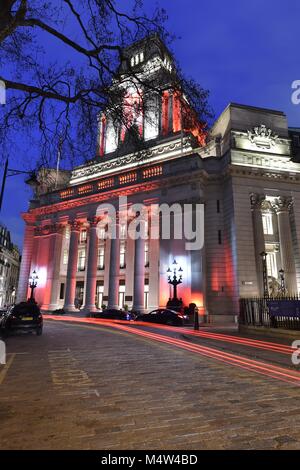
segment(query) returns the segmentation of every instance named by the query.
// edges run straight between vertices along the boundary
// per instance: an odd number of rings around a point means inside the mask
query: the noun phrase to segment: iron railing
[[[257,298],[241,298],[240,303],[239,324],[244,325],[258,326],[270,328],[279,328],[295,330],[300,330],[300,299],[298,295],[288,296]]]

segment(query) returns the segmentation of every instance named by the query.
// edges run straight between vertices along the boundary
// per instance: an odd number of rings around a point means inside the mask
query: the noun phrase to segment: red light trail
[[[300,386],[300,373],[289,369],[265,363],[260,361],[249,359],[240,355],[229,353],[210,347],[188,343],[187,341],[159,334],[137,329],[130,326],[126,326],[126,322],[121,322],[117,320],[89,319],[91,318],[63,317],[45,315],[44,318],[65,321],[113,327],[114,328],[152,340],[175,346],[193,353],[211,358],[233,366],[289,383],[295,385]],[[215,334],[220,341],[227,341],[234,339],[245,341],[244,343],[237,343],[247,345],[248,338],[236,338],[229,335]],[[291,355],[292,348],[275,343],[270,343],[272,348],[271,350],[275,352],[283,352],[287,355],[287,352],[273,349],[274,346],[283,346],[283,348],[289,348]],[[199,332],[194,332],[198,335],[215,339],[213,333]],[[178,332],[187,331],[191,333],[188,329],[181,329],[169,327],[164,328],[172,331],[176,330]],[[266,347],[269,343],[261,341],[256,341],[263,349],[269,349]],[[143,322],[134,322],[146,326],[153,327],[153,324],[146,324]],[[251,347],[255,347],[254,344],[256,340],[249,340]],[[161,328],[161,325],[155,325],[155,327]],[[226,340],[222,336],[229,338]]]

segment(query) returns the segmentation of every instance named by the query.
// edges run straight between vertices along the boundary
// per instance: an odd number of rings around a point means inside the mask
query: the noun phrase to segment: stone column
[[[136,232],[135,246],[134,267],[134,274],[133,297],[133,309],[142,313],[144,312],[144,295],[145,273],[145,222],[140,221],[140,228],[139,233]]]
[[[273,206],[277,214],[279,237],[280,243],[281,267],[284,271],[286,287],[289,294],[296,294],[297,292],[296,272],[292,238],[290,221],[289,212],[293,203],[293,198],[281,196],[274,200]]]
[[[96,217],[88,221],[90,224],[88,246],[87,271],[86,275],[85,298],[85,304],[83,310],[87,312],[92,312],[97,310],[95,303],[96,292],[97,272],[97,255],[98,243],[97,228],[98,220]]]
[[[262,259],[260,254],[265,251],[265,242],[263,226],[262,217],[262,212],[261,210],[262,204],[265,199],[265,195],[257,194],[253,193],[250,197],[252,214],[253,226],[254,239],[255,251],[255,255],[257,274],[257,278],[259,295],[263,296],[264,292],[263,283],[263,270]]]
[[[58,300],[60,285],[60,275],[61,255],[62,249],[63,231],[64,225],[55,225],[53,228],[54,231],[51,237],[49,255],[49,259],[47,275],[47,279],[46,292],[50,292],[49,305],[43,305],[43,309],[54,310],[58,308]],[[45,301],[47,303],[46,298]]]
[[[65,298],[64,309],[67,311],[74,311],[75,309],[74,303],[75,299],[76,279],[77,268],[78,252],[78,243],[79,239],[80,225],[76,221],[71,224],[70,244],[69,247],[69,253],[67,271],[66,285]]]
[[[108,300],[108,308],[114,309],[118,309],[119,293],[119,283],[120,261],[120,230],[119,223],[118,219],[115,223],[115,230],[111,230],[111,235],[110,252],[109,275]]]
[[[156,207],[151,209],[150,216],[150,226],[149,249],[149,299],[148,310],[150,311],[158,308],[159,304],[159,287],[160,265],[160,252],[159,229],[159,215],[158,211]]]
[[[17,303],[28,300],[27,299],[28,285],[29,281],[31,265],[33,249],[34,235],[34,227],[35,218],[27,213],[22,216],[26,223],[24,237],[24,241],[22,254],[22,258],[20,267],[20,271],[16,301]]]

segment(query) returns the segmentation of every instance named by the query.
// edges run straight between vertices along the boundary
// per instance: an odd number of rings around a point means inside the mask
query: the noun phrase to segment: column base
[[[79,313],[80,310],[74,307],[76,306],[73,305],[66,305],[68,306],[63,306],[63,309],[67,312],[74,312],[72,313],[76,312]]]
[[[107,308],[108,309],[114,309],[119,310],[119,308],[120,310],[119,305],[109,305],[108,303]]]
[[[91,312],[92,313],[100,311],[101,310],[95,307],[97,306],[93,305],[85,305],[87,306],[83,306],[80,311],[83,313],[87,313]]]

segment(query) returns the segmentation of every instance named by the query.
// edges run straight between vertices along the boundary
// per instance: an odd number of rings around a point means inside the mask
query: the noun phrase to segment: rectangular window
[[[103,281],[97,281],[96,290],[96,304],[97,308],[102,308],[103,302],[103,296],[104,288]]]
[[[65,231],[65,237],[66,239],[70,239],[70,227],[71,226],[67,225]]]
[[[100,245],[98,249],[98,259],[97,266],[99,270],[103,270],[105,266],[104,261],[105,253],[105,249],[104,245]]]
[[[149,267],[149,244],[146,240],[145,245],[144,257],[145,263],[145,267]]]
[[[149,280],[147,279],[145,279],[144,292],[144,308],[147,309],[148,309],[149,301]]]
[[[268,252],[267,255],[266,259],[267,267],[267,272],[268,276],[273,277],[276,279],[278,278],[277,261],[276,256],[276,252]]]
[[[222,234],[221,230],[218,230],[218,243],[221,244],[222,244]]]
[[[60,292],[59,299],[62,300],[64,299],[65,288],[65,284],[63,283],[61,283],[60,286]]]
[[[120,267],[121,269],[126,267],[125,252],[126,251],[125,248],[125,244],[123,241],[120,245]]]
[[[262,214],[263,230],[265,235],[272,235],[274,234],[273,225],[273,220],[272,218],[273,216],[271,212]]]
[[[64,249],[63,254],[63,264],[66,265],[67,265],[68,261],[68,249]]]
[[[97,233],[100,240],[105,240],[106,234],[106,232],[105,227],[98,227],[97,229]]]
[[[122,309],[124,308],[125,302],[125,282],[124,280],[120,280],[119,291],[119,308]]]
[[[80,236],[80,243],[82,243],[86,242],[87,238],[87,231],[88,230],[84,229],[82,231],[81,229]]]
[[[220,213],[220,200],[217,200],[217,213]]]
[[[84,271],[85,269],[86,253],[85,249],[80,249],[78,252],[78,271]]]

